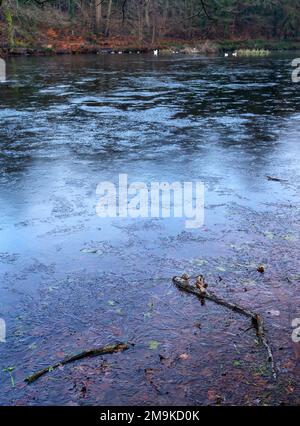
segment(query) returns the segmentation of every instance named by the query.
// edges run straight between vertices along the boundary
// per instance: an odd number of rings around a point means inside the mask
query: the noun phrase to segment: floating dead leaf
[[[186,281],[188,281],[190,278],[190,276],[186,273],[184,273],[181,278]]]
[[[267,311],[267,313],[274,317],[276,317],[280,316],[280,312],[281,311],[277,310],[272,309],[272,310]]]
[[[247,286],[256,286],[257,283],[253,280],[251,279],[246,279],[242,281],[242,285]]]
[[[208,390],[207,395],[209,401],[215,401],[218,397],[218,395],[215,390]]]
[[[179,355],[179,359],[183,360],[187,360],[189,357],[190,356],[186,353],[182,353],[184,354]]]
[[[98,250],[97,248],[84,248],[80,250],[82,253],[89,254],[95,254],[99,251]]]
[[[201,376],[206,377],[211,377],[213,374],[212,370],[208,367],[207,367],[203,369],[202,369],[200,373]]]
[[[284,238],[285,240],[290,242],[294,242],[298,240],[297,236],[290,234],[283,236],[283,240]]]
[[[160,344],[160,343],[155,340],[151,340],[149,343],[149,348],[152,350],[157,350]]]
[[[265,235],[268,239],[273,240],[274,238],[274,234],[271,232],[266,232]]]
[[[27,347],[31,350],[33,350],[37,348],[37,347],[36,343],[33,343],[31,344]]]
[[[193,260],[193,263],[199,266],[202,266],[207,264],[208,263],[205,259],[197,258]]]

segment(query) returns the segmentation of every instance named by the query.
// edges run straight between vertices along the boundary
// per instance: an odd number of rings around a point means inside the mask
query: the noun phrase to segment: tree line
[[[142,40],[153,41],[161,37],[176,37],[186,39],[197,37],[211,39],[265,38],[270,39],[297,39],[300,35],[300,0],[0,0],[1,14],[1,19],[9,25],[12,19],[22,20],[22,14],[29,13],[30,9],[39,11],[40,15],[45,15],[45,19],[55,13],[60,13],[72,24],[81,25],[93,32],[108,37],[112,35],[132,35]]]

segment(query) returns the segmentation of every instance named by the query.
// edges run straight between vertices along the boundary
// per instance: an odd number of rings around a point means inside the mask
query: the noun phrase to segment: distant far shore
[[[13,46],[9,46],[5,43],[0,43],[0,56],[41,56],[83,54],[144,54],[153,52],[154,49],[159,49],[160,54],[200,54],[207,55],[228,52],[232,52],[239,49],[266,49],[270,51],[279,51],[300,50],[300,41],[272,40],[253,39],[245,40],[226,40],[220,41],[192,39],[194,40],[168,39],[162,39],[157,41],[155,45],[143,44],[139,44],[138,40],[122,38],[105,39],[96,44],[92,44],[80,37],[71,36],[69,37],[50,37],[46,44],[27,45],[23,42]]]

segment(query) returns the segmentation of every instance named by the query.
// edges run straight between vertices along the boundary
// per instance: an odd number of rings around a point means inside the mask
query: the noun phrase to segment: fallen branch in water
[[[277,375],[276,368],[272,351],[267,339],[265,335],[263,321],[262,317],[254,312],[246,309],[236,304],[228,302],[225,300],[220,298],[214,294],[206,290],[205,292],[202,290],[192,286],[189,284],[188,280],[180,277],[174,277],[173,280],[174,283],[179,289],[195,295],[201,300],[206,299],[216,303],[229,309],[233,311],[243,315],[251,319],[252,325],[255,329],[258,337],[267,350],[268,356],[268,362],[270,362],[274,379],[276,379]]]
[[[125,350],[129,349],[130,345],[125,343],[117,343],[102,347],[93,349],[86,351],[80,353],[66,358],[61,361],[54,364],[53,365],[41,370],[36,373],[32,375],[27,377],[25,380],[28,384],[32,383],[42,376],[49,372],[50,372],[59,367],[78,360],[88,357],[92,357],[119,352],[125,351]]]
[[[288,181],[280,178],[270,176],[266,176],[269,181],[280,182],[286,182]]]

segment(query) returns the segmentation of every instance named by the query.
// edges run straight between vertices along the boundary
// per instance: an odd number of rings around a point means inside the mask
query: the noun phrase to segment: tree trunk
[[[75,16],[75,0],[69,0],[69,16],[71,20],[73,20]]]
[[[94,0],[95,4],[95,29],[96,33],[99,33],[100,31],[101,22],[102,18],[102,5],[101,0]]]
[[[156,36],[156,20],[154,16],[153,20],[152,33],[152,41],[151,39],[152,46],[154,45]]]
[[[107,12],[106,23],[105,34],[104,32],[105,37],[108,37],[110,32],[110,24],[111,18],[112,4],[112,0],[109,0]]]
[[[150,18],[149,14],[150,15],[149,11],[150,7],[150,0],[146,0],[145,7],[145,20],[148,31],[150,28]]]

